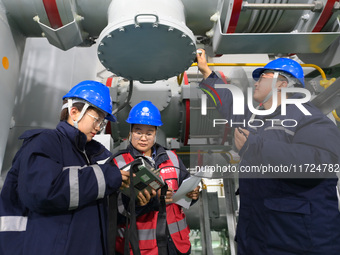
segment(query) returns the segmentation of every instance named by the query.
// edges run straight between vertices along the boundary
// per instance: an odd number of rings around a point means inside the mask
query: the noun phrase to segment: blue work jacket
[[[98,255],[107,254],[106,226],[107,210],[106,196],[116,191],[121,185],[122,179],[119,169],[113,164],[97,163],[106,161],[112,154],[96,141],[86,142],[86,135],[66,122],[60,122],[55,130],[46,129],[26,131],[20,138],[24,140],[21,148],[14,158],[12,167],[8,173],[0,196],[0,255],[77,255],[81,254]]]
[[[280,105],[271,115],[253,116],[246,105],[244,115],[232,115],[233,98],[229,89],[221,88],[214,89],[215,84],[224,84],[213,72],[208,78],[201,82],[200,87],[206,89],[213,95],[219,94],[221,101],[216,100],[217,108],[223,117],[230,122],[236,123],[250,132],[246,142],[239,152],[241,159],[239,166],[239,179],[240,208],[236,234],[238,255],[295,255],[299,254],[318,255],[335,255],[340,254],[340,214],[338,208],[337,192],[336,188],[337,180],[335,172],[339,172],[340,156],[340,134],[336,125],[309,102],[302,104],[312,115],[305,115],[295,104],[288,104],[286,114],[282,115]],[[252,169],[265,169],[276,167],[277,172],[248,172]],[[256,121],[248,125],[248,121],[255,117]],[[296,94],[291,98],[299,98]]]

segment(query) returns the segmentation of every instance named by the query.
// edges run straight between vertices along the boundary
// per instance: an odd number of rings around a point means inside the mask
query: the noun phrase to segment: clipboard
[[[133,177],[133,181],[136,197],[139,192],[143,192],[146,188],[150,194],[152,190],[158,190],[165,185],[165,184],[162,179],[159,175],[160,169],[156,169],[153,167],[146,161],[143,158],[139,157],[132,162],[126,165],[119,170],[127,171],[131,171],[131,167],[135,176]],[[125,195],[129,197],[130,195],[130,188],[124,188],[122,191]]]

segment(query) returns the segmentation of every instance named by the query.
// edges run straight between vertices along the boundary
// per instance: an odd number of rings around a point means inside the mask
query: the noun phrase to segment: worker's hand
[[[170,187],[168,187],[168,189],[166,193],[165,202],[168,203],[172,203],[173,201],[173,199],[172,198],[174,193],[172,188]],[[158,197],[162,196],[161,195],[161,189],[159,189],[158,192]]]
[[[139,192],[137,196],[138,202],[139,205],[144,206],[149,203],[150,200],[155,196],[156,196],[156,191],[154,190],[151,191],[151,195],[147,189],[146,189],[142,192],[144,193],[140,192]]]
[[[245,129],[240,128],[236,128],[234,133],[235,143],[236,148],[240,151],[241,149],[244,145],[247,140],[247,139],[249,135],[249,131]]]
[[[186,194],[186,196],[194,200],[197,200],[199,196],[199,192],[200,186],[197,186],[194,190]]]
[[[197,51],[202,53],[196,53],[197,63],[198,68],[201,73],[203,74],[203,78],[206,79],[212,72],[207,63],[205,51],[204,49],[198,49]]]
[[[122,190],[124,188],[128,188],[130,183],[130,173],[131,172],[127,171],[120,170],[122,177],[122,184],[120,188]]]

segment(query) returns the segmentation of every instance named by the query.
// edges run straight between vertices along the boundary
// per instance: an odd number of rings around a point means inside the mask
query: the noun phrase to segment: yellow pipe
[[[264,66],[268,63],[207,63],[208,66],[246,66],[253,67],[260,66]],[[319,71],[323,80],[319,82],[321,86],[326,86],[322,84],[327,84],[328,82],[328,81],[324,72],[319,66],[312,64],[301,64],[302,67],[310,67],[314,68]],[[182,82],[184,73],[181,73],[183,74],[177,76],[177,79],[179,86]],[[190,66],[192,67],[197,66],[197,63],[194,63]]]
[[[320,86],[324,87],[326,89],[337,79],[333,78],[329,80],[327,80],[326,76],[323,70],[319,66],[312,64],[301,64],[302,67],[310,67],[316,69],[320,74],[322,78],[322,80],[320,80]],[[207,63],[208,66],[256,66],[264,66],[267,64],[265,63]],[[179,85],[182,83],[184,72],[182,74],[177,76],[177,81]],[[339,122],[340,122],[340,119],[335,110],[333,110],[332,113],[335,119]],[[197,66],[197,63],[194,63],[190,66],[192,67]]]
[[[227,152],[227,153],[230,157],[230,162],[228,163],[232,164],[236,164],[239,163],[240,160],[235,160],[230,152]]]
[[[177,81],[179,86],[181,83],[182,83],[184,75],[184,72],[182,73],[181,74],[177,76]]]
[[[302,67],[310,67],[314,68],[319,71],[323,80],[327,80],[326,77],[326,76],[323,70],[319,66],[312,64],[301,64]]]
[[[332,113],[335,119],[339,122],[340,122],[340,117],[337,115],[336,110],[333,110]]]
[[[214,186],[223,187],[225,186],[222,184],[208,184],[206,185],[207,187],[212,186],[210,187]]]
[[[207,63],[209,67],[210,66],[255,66],[253,67],[260,66],[264,66],[267,64],[265,63]],[[319,71],[323,79],[326,79],[326,76],[323,70],[319,66],[312,64],[301,64],[302,67],[310,67],[314,68]],[[190,66],[192,67],[197,66],[197,63],[194,63]]]

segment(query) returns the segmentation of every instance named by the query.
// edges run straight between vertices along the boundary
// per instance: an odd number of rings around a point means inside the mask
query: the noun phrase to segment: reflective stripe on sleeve
[[[64,169],[69,169],[69,176],[70,194],[70,201],[69,210],[72,210],[78,208],[79,204],[79,188],[78,171],[79,167],[76,166],[72,167],[68,167]]]
[[[104,197],[105,193],[105,188],[106,184],[105,180],[104,175],[101,168],[97,165],[91,165],[92,169],[93,168],[95,175],[97,179],[98,189],[98,194],[97,199],[100,199]]]
[[[277,126],[272,126],[274,127],[268,127],[264,129],[265,131],[270,130],[281,130],[288,134],[289,135],[294,136],[295,134],[296,133],[286,128],[279,126],[281,127]]]
[[[23,216],[1,216],[0,219],[0,232],[11,231],[26,231],[27,221],[27,217]]]
[[[78,172],[81,168],[78,167],[80,166],[71,166],[67,167],[64,167],[63,170],[69,169],[69,174],[70,196],[70,201],[69,210],[72,210],[78,208],[79,204],[79,179]],[[105,194],[105,180],[104,175],[101,168],[97,165],[91,165],[91,166],[97,179],[98,191],[97,199],[103,198]]]

